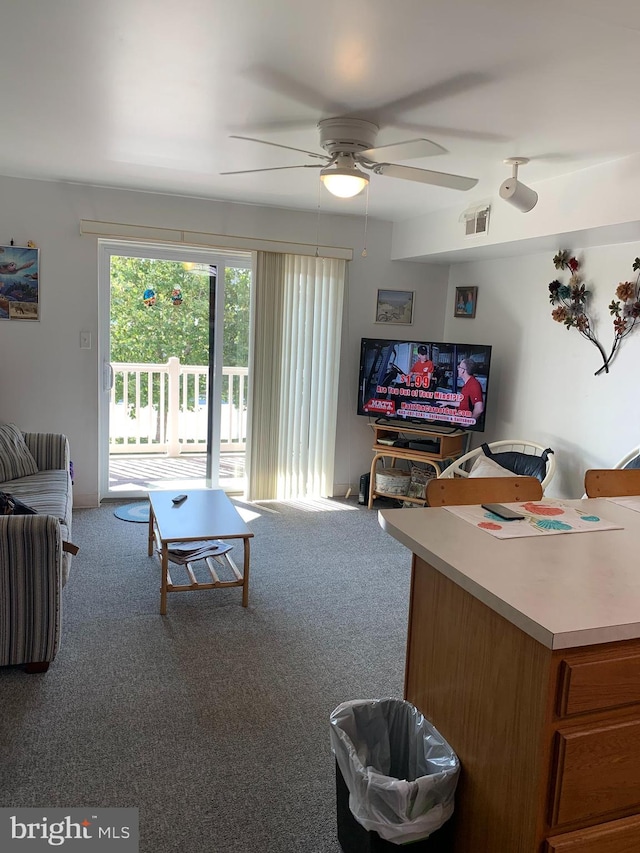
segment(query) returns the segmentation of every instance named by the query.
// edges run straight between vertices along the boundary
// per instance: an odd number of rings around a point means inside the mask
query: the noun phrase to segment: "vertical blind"
[[[247,468],[248,474],[247,495],[250,500],[271,499],[276,497],[277,467],[277,453],[279,429],[280,397],[280,374],[281,366],[285,254],[259,251],[256,258],[253,307],[254,323],[253,343],[249,372],[250,415],[247,438]]]
[[[286,499],[332,495],[333,484],[341,332],[346,264],[344,260],[292,255],[285,255],[282,271],[259,254],[256,275],[256,320],[252,380],[256,393],[252,394],[252,424],[250,442],[249,499]]]

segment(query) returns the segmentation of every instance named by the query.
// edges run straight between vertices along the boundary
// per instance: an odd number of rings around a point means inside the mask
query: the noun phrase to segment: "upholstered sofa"
[[[68,578],[72,554],[63,548],[63,543],[71,542],[72,486],[69,470],[69,442],[63,434],[21,433],[11,424],[0,424],[0,492],[8,493],[34,510],[37,514],[22,514],[0,515],[0,666],[24,664],[28,672],[45,672],[57,653],[60,641],[62,590]]]

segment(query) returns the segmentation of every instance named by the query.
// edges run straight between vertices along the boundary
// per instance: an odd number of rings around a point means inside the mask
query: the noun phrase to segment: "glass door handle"
[[[103,364],[103,390],[106,392],[110,391],[113,387],[114,381],[114,371],[112,366],[110,362],[105,361]]]

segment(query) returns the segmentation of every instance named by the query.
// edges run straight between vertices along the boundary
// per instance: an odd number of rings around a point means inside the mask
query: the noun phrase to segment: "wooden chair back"
[[[542,484],[534,477],[515,477],[473,478],[437,478],[429,481],[426,491],[427,504],[431,507],[454,505],[473,505],[487,503],[506,503],[519,501],[540,500],[543,495]]]
[[[592,498],[599,497],[640,496],[640,469],[591,469],[586,471],[585,478],[585,491],[588,497]]]

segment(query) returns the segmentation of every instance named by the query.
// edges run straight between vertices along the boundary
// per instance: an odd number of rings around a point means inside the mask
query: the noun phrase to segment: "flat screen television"
[[[486,417],[491,354],[491,346],[461,343],[447,343],[428,341],[411,341],[363,338],[361,342],[357,414],[373,416],[383,421],[419,424],[430,427],[483,431]]]

